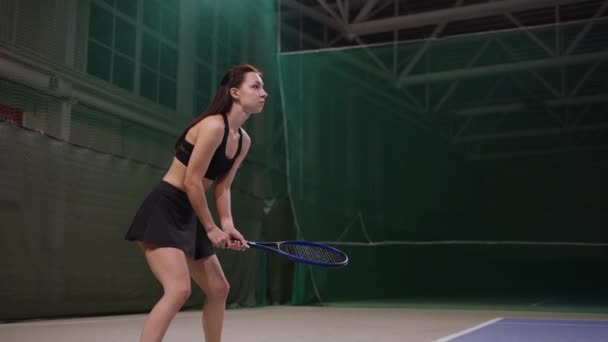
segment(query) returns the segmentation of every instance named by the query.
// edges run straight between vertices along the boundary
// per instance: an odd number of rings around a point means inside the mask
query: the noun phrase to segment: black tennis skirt
[[[213,255],[215,251],[204,229],[200,223],[191,205],[186,193],[167,182],[161,181],[147,196],[138,210],[124,239],[131,241],[141,241],[164,247],[172,247],[180,249],[195,260]]]

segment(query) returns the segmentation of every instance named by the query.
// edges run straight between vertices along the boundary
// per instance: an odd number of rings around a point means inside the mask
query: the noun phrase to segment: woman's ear
[[[238,99],[238,89],[236,88],[231,88],[230,90],[230,94],[233,98]]]

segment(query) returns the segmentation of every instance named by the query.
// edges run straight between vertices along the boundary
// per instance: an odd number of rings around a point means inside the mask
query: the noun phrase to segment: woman
[[[267,97],[260,72],[251,65],[241,65],[231,68],[222,78],[220,86],[207,110],[190,124],[176,142],[176,154],[169,169],[160,183],[146,198],[137,213],[126,236],[126,240],[139,241],[151,270],[163,287],[164,294],[151,311],[144,324],[140,342],[161,341],[172,320],[190,295],[190,277],[206,293],[202,322],[206,342],[216,342],[221,340],[224,312],[229,286],[217,257],[214,253],[214,247],[241,251],[248,248],[245,238],[235,228],[230,207],[231,197],[230,189],[236,173],[251,145],[251,139],[241,127],[251,114],[261,112]],[[214,195],[221,228],[215,223],[208,206],[205,193],[215,183]]]

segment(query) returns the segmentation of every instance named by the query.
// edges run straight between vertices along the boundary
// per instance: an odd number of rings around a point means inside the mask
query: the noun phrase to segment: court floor
[[[316,342],[388,342],[399,341],[424,342],[531,341],[608,341],[608,314],[547,313],[507,311],[467,310],[383,309],[379,308],[307,307],[273,306],[260,308],[227,310],[223,341],[237,341],[260,342],[265,341]],[[122,315],[98,317],[31,321],[0,324],[0,342],[37,342],[42,341],[85,342],[136,341],[145,315]],[[203,341],[200,325],[200,312],[188,311],[178,314],[164,341],[170,342]],[[560,339],[569,335],[570,339]]]

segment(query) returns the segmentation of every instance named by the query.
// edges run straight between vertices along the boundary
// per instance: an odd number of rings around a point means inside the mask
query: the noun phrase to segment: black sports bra
[[[226,151],[227,139],[229,131],[229,127],[226,114],[221,114],[224,120],[225,128],[224,135],[221,143],[216,150],[213,155],[207,170],[205,174],[205,178],[216,180],[227,173],[230,170],[241,150],[242,144],[242,133],[239,127],[239,138],[238,147],[235,156],[231,159],[226,156]],[[187,166],[189,162],[194,146],[190,143],[184,137],[177,145],[175,157],[183,164]]]

